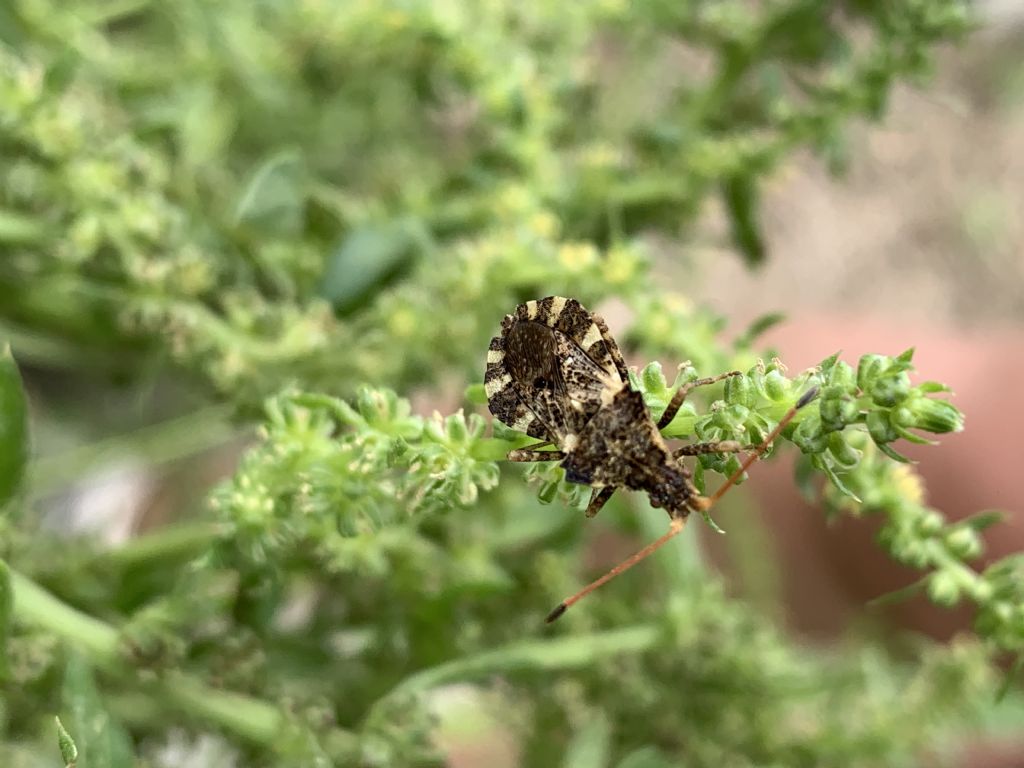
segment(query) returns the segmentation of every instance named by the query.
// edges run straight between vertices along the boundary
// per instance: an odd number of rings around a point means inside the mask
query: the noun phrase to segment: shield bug
[[[484,383],[490,412],[503,423],[542,442],[509,452],[508,459],[515,462],[559,461],[567,481],[595,488],[585,515],[594,516],[618,488],[646,491],[653,506],[665,509],[671,521],[668,532],[559,605],[546,618],[551,623],[582,597],[642,560],[680,532],[692,511],[706,512],[767,448],[800,409],[814,398],[816,389],[806,392],[760,445],[753,448],[741,467],[710,498],[700,494],[682,457],[708,453],[745,451],[746,447],[735,441],[694,443],[672,451],[659,431],[673,420],[690,390],[741,374],[737,371],[684,383],[677,389],[657,423],[638,392],[631,388],[622,354],[603,319],[570,298],[553,296],[520,304],[502,323],[501,334],[490,341]]]

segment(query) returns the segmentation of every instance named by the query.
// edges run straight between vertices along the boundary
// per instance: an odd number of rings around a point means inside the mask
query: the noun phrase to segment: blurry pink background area
[[[858,126],[850,135],[844,176],[835,179],[818,161],[802,158],[788,167],[767,186],[762,224],[770,256],[764,268],[749,273],[730,252],[725,219],[719,210],[707,210],[694,245],[681,254],[700,276],[679,272],[677,253],[663,267],[686,292],[728,317],[736,332],[757,315],[783,307],[788,320],[762,337],[793,370],[812,365],[838,350],[851,365],[864,353],[896,354],[914,345],[917,368],[953,387],[953,401],[966,415],[966,431],[942,437],[940,446],[931,449],[901,444],[899,449],[917,460],[926,485],[926,502],[955,519],[986,509],[1005,510],[1006,521],[986,531],[987,559],[1024,549],[1024,487],[1018,469],[1024,457],[1024,411],[1018,400],[1024,378],[1024,71],[1019,64],[1024,46],[1024,4],[984,3],[988,25],[941,59],[936,79],[926,92],[899,87],[881,124]],[[865,601],[914,580],[918,574],[894,565],[873,542],[879,521],[843,519],[830,526],[793,488],[791,467],[782,461],[754,469],[748,489],[784,564],[780,577],[788,619],[794,628],[815,635],[832,636],[862,612]],[[886,611],[902,624],[943,638],[969,625],[970,615],[914,599]],[[720,563],[729,561],[717,540],[711,545]]]
[[[846,316],[842,313],[806,313],[770,333],[766,339],[791,363],[819,361],[835,351],[836,340],[842,338],[845,356],[853,363],[862,352],[897,353],[916,344],[915,363],[930,376],[953,386],[953,402],[966,413],[966,431],[942,436],[939,447],[900,444],[899,450],[919,462],[915,467],[925,481],[925,502],[955,520],[985,509],[1004,510],[1006,519],[985,532],[987,550],[984,562],[1024,549],[1024,484],[1020,483],[1021,437],[1024,432],[1024,412],[1013,407],[1011,382],[1024,376],[1024,359],[1010,350],[1024,350],[1024,332],[1007,328],[987,332],[944,330],[925,325],[895,328],[878,315]],[[793,485],[791,458],[751,469],[751,481],[746,487],[765,529],[772,532],[780,578],[787,620],[794,629],[820,638],[835,636],[864,614],[866,602],[918,579],[921,573],[895,564],[874,541],[880,519],[841,517],[829,525],[821,511],[809,504]],[[970,626],[970,612],[936,607],[921,597],[894,604],[881,613],[903,625],[944,639]],[[728,570],[730,557],[717,536],[706,537],[718,562]],[[722,520],[728,530],[728,510]]]

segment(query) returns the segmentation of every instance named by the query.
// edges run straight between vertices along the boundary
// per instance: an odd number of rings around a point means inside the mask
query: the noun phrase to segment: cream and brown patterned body
[[[673,518],[687,515],[699,498],[688,470],[667,446],[640,393],[631,388],[622,355],[603,320],[588,311],[573,298],[551,297],[519,304],[514,313],[504,317],[501,334],[490,340],[484,384],[491,413],[504,424],[545,442],[509,453],[510,461],[561,461],[568,481],[597,488],[588,513],[593,515],[617,487],[646,491],[653,505],[665,508]],[[535,450],[549,443],[558,449],[553,451]]]

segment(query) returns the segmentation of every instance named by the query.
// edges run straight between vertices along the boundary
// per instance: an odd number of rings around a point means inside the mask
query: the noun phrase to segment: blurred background
[[[1012,399],[1024,372],[1024,15],[1018,2],[856,2],[590,3],[559,9],[539,3],[337,5],[319,0],[216,4],[194,0],[165,11],[148,2],[50,4],[24,0],[0,9],[0,175],[0,340],[9,338],[31,401],[33,460],[0,529],[5,560],[71,606],[119,629],[116,661],[81,650],[74,632],[14,617],[2,707],[4,765],[60,765],[50,718],[59,713],[88,752],[77,766],[410,765],[656,768],[669,765],[1024,765],[1024,703],[1017,687],[998,705],[994,693],[1013,658],[980,652],[971,642],[972,607],[938,607],[922,593],[880,608],[869,603],[920,578],[920,572],[896,563],[875,542],[882,521],[851,515],[829,520],[793,483],[795,451],[757,467],[715,516],[728,535],[702,530],[663,563],[599,596],[556,636],[532,628],[561,594],[664,527],[661,517],[633,494],[586,527],[571,491],[542,475],[551,499],[504,465],[497,490],[480,452],[445,456],[407,497],[389,462],[418,440],[397,407],[358,393],[360,384],[397,391],[418,415],[486,410],[465,395],[482,374],[487,339],[518,301],[551,294],[574,295],[605,316],[632,364],[694,362],[703,376],[753,359],[741,331],[767,312],[786,316],[756,341],[758,354],[778,354],[794,374],[838,351],[853,365],[862,353],[896,354],[913,345],[922,377],[950,384],[967,426],[935,447],[908,446],[931,505],[955,522],[987,508],[1005,511],[977,567],[1024,550],[1024,492],[1016,476],[1024,417]],[[322,401],[295,417],[285,392],[333,395],[389,414],[355,427],[351,453],[331,454],[315,439]],[[261,730],[242,704],[236,721],[155,685],[180,672],[286,713]],[[345,519],[316,529],[309,512]]]

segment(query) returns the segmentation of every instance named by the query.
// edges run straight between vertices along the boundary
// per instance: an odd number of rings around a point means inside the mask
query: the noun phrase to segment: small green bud
[[[769,431],[763,419],[756,418],[750,420],[746,425],[747,442],[751,445],[759,445],[763,443]]]
[[[764,376],[764,385],[767,396],[774,402],[781,402],[787,398],[789,389],[789,383],[781,373],[777,370],[771,370]]]
[[[667,389],[667,383],[661,365],[658,361],[654,361],[645,366],[641,373],[641,378],[644,391],[652,393],[664,393]]]
[[[747,376],[742,375],[728,378],[725,384],[725,399],[727,403],[739,405],[749,408],[755,404],[756,400],[756,394],[753,386]]]
[[[857,420],[860,413],[856,401],[849,399],[842,399],[840,407],[840,416],[844,424],[850,424]]]
[[[987,581],[978,581],[973,584],[970,595],[972,600],[978,603],[984,603],[992,599],[995,593],[995,587]]]
[[[875,379],[891,365],[891,361],[887,357],[874,354],[869,354],[861,357],[858,366],[856,379],[858,387],[863,391],[867,391]]]
[[[980,611],[976,620],[975,627],[978,633],[990,638],[1005,631],[1006,626],[1013,620],[1014,606],[1006,600],[994,600]]]
[[[839,361],[830,369],[827,379],[828,384],[846,392],[852,392],[856,385],[856,375],[852,367],[843,361]]]
[[[819,414],[826,431],[837,431],[856,420],[858,413],[856,402],[846,395],[828,397],[823,395],[819,407]]]
[[[904,404],[893,409],[890,414],[890,421],[894,426],[903,427],[909,427],[914,425],[914,415],[912,410]]]
[[[846,468],[852,468],[858,464],[862,456],[862,452],[854,448],[847,443],[840,432],[835,431],[828,435],[828,450],[839,464]]]
[[[819,397],[819,401],[830,400],[835,400],[842,399],[847,393],[845,389],[841,387],[833,385],[828,385],[820,387]]]
[[[889,421],[889,415],[887,411],[872,411],[867,416],[866,421],[869,433],[876,444],[886,444],[894,441],[899,437],[898,433]]]
[[[952,573],[944,571],[939,571],[932,574],[928,581],[928,593],[931,599],[936,603],[947,607],[955,605],[960,600],[960,587]]]
[[[900,546],[894,546],[892,551],[894,556],[913,567],[920,569],[925,568],[929,562],[929,553],[923,542],[915,540],[908,540]]]
[[[830,399],[822,398],[819,403],[819,411],[820,417],[823,427],[826,432],[834,432],[842,429],[844,425],[841,418],[841,400],[834,398]]]
[[[726,454],[723,475],[730,476],[739,470],[742,464],[738,456],[734,454]]]
[[[750,409],[744,405],[738,404],[726,406],[722,411],[727,417],[735,429],[739,430],[750,417]]]
[[[959,558],[966,560],[972,559],[980,555],[982,550],[982,544],[979,536],[974,530],[968,527],[957,527],[946,535],[945,542],[950,551]]]
[[[880,376],[871,383],[869,389],[872,400],[877,405],[885,407],[891,407],[905,400],[910,393],[911,387],[909,375],[903,371]]]
[[[439,416],[436,412],[434,417],[426,421],[425,426],[425,432],[427,437],[434,442],[440,443],[444,443],[446,438],[445,431]]]
[[[72,738],[63,725],[59,717],[55,717],[57,732],[59,749],[66,768],[73,768],[78,758],[78,750]]]
[[[463,410],[459,409],[457,412],[446,417],[445,422],[445,430],[449,439],[456,443],[464,443],[468,441],[469,434]]]
[[[911,422],[904,425],[933,433],[961,432],[964,425],[964,416],[957,408],[947,401],[927,398],[917,398],[908,407],[912,418]]]
[[[941,531],[944,525],[945,521],[942,515],[934,510],[926,510],[917,523],[917,527],[920,533],[925,536],[932,536]]]
[[[804,454],[815,454],[820,453],[826,449],[828,442],[827,436],[823,433],[821,421],[815,414],[811,414],[798,425],[791,439]]]
[[[386,419],[386,404],[380,392],[370,387],[364,386],[359,389],[357,394],[356,403],[360,415],[370,424],[378,424]]]
[[[729,467],[728,460],[721,454],[704,454],[698,457],[698,461],[704,469],[716,472],[723,475],[731,474]]]

